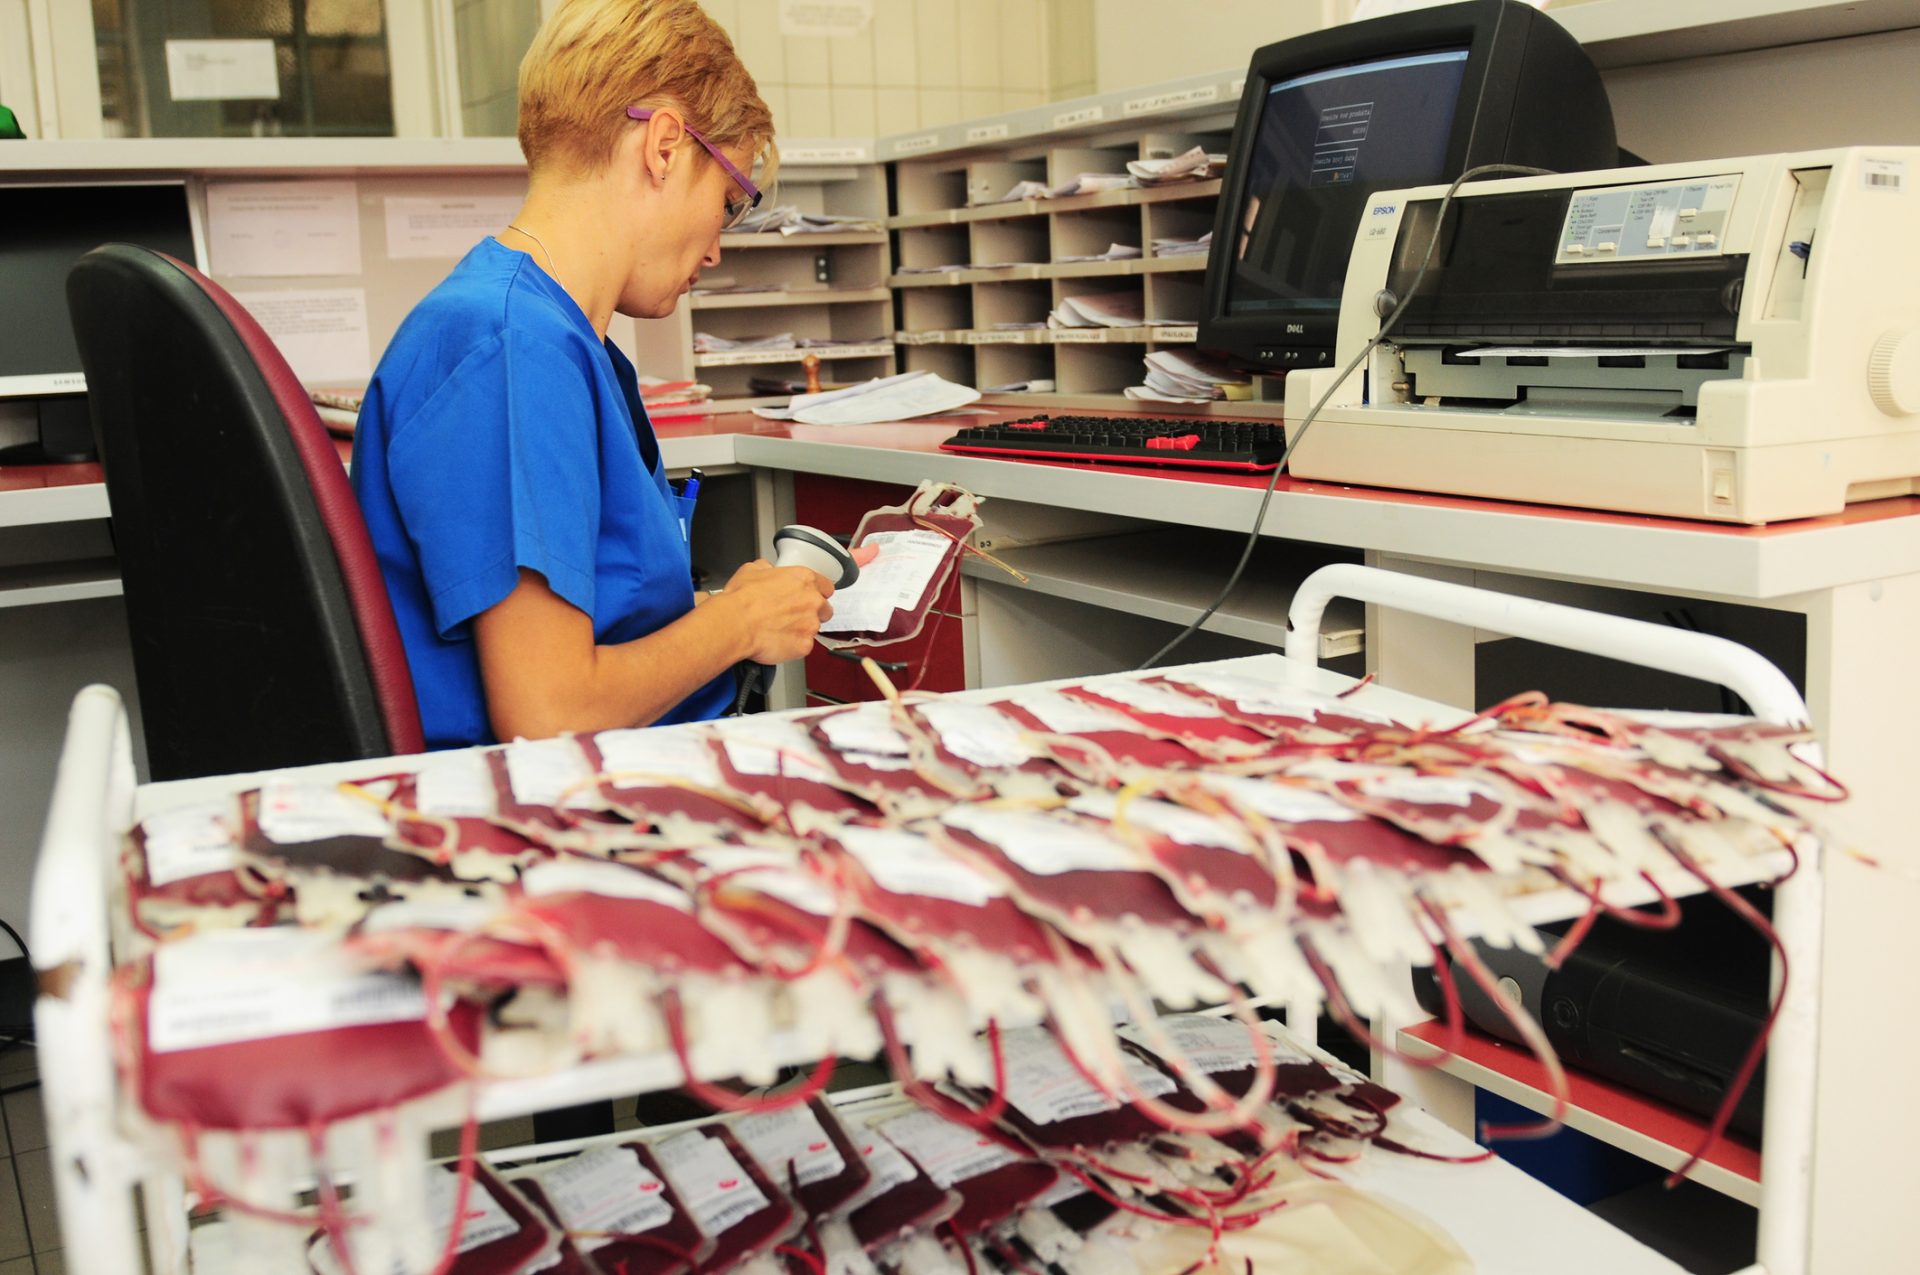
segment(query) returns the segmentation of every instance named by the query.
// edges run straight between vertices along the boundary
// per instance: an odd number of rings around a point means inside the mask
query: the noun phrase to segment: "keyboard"
[[[1192,417],[1168,418],[1034,415],[1026,418],[963,429],[941,445],[944,450],[979,455],[1026,457],[1134,465],[1154,465],[1264,472],[1278,466],[1287,445],[1282,424]]]

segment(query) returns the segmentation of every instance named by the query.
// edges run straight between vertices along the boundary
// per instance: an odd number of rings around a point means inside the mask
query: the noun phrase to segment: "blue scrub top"
[[[532,258],[486,238],[404,320],[380,361],[357,419],[352,478],[389,591],[411,668],[429,749],[494,742],[471,622],[515,589],[522,566],[541,574],[556,594],[592,618],[596,643],[616,645],[654,632],[693,609],[688,550],[630,360],[598,335],[573,299]],[[731,671],[720,674],[659,720],[666,723],[713,718],[725,711],[734,688]]]

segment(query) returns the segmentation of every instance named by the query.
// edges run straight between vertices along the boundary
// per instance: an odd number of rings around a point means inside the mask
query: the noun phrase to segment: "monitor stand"
[[[97,460],[86,395],[71,395],[40,399],[38,405],[38,436],[35,440],[0,448],[0,466],[67,464]]]

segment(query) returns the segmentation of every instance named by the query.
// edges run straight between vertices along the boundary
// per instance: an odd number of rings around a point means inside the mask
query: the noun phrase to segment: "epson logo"
[[[1396,211],[1397,205],[1374,205],[1370,215],[1375,216],[1390,215]]]
[[[1299,335],[1304,334],[1305,328],[1303,323],[1286,323],[1285,329],[1289,335]]]

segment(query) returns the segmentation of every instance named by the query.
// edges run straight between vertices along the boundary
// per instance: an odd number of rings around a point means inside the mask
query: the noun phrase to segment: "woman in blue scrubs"
[[[630,360],[605,337],[612,316],[665,317],[719,255],[719,233],[757,203],[753,164],[776,165],[771,115],[725,34],[690,0],[565,0],[544,24],[520,69],[519,138],[531,171],[527,201],[502,233],[479,244],[404,321],[382,358],[359,415],[352,476],[398,617],[430,748],[715,717],[730,704],[736,662],[780,663],[805,654],[830,607],[831,584],[811,570],[750,563],[712,596],[693,592],[686,546]]]

